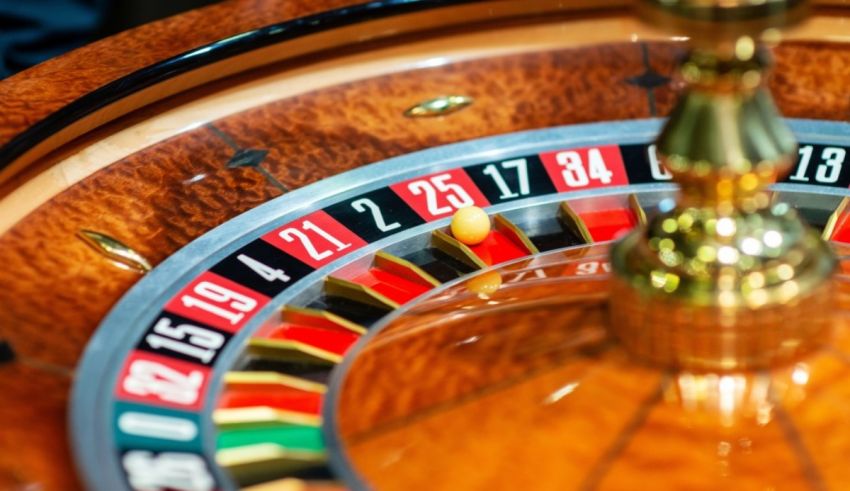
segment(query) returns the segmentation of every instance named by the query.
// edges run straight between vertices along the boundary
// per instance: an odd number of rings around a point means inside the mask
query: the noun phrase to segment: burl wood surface
[[[141,276],[115,266],[74,236],[83,228],[110,234],[138,251],[155,265],[207,230],[286,191],[368,163],[436,145],[514,131],[583,122],[651,117],[653,103],[661,116],[671,108],[676,82],[646,89],[628,81],[646,71],[640,44],[620,44],[474,61],[412,71],[342,85],[281,101],[214,122],[214,128],[200,127],[125,158],[68,189],[20,222],[0,239],[0,335],[17,352],[17,360],[0,367],[0,379],[27,387],[0,392],[0,407],[16,412],[15,424],[26,429],[44,426],[44,414],[50,414],[49,438],[30,438],[26,432],[3,432],[0,438],[0,488],[39,482],[47,489],[73,489],[75,480],[70,469],[64,411],[71,372],[93,330],[115,302]],[[850,112],[850,102],[845,91],[850,73],[850,48],[840,45],[797,43],[781,47],[777,53],[777,75],[771,83],[783,111],[792,116],[844,120]],[[0,130],[2,140],[78,95],[124,73],[116,67],[109,43],[90,48],[99,70],[83,71],[74,55],[58,60],[0,84],[0,119]],[[229,11],[212,9],[157,24],[163,32],[135,31],[115,43],[126,42],[141,65],[150,61],[146,51],[177,52],[212,40],[213,32],[205,26]],[[473,106],[445,118],[413,120],[402,117],[403,110],[424,99],[449,92],[475,97]],[[274,179],[270,180],[256,169],[227,167],[238,146],[270,151],[261,165]],[[648,45],[649,69],[671,77],[678,46]],[[27,388],[36,377],[20,377],[21,370],[45,371],[62,380],[58,396]],[[231,30],[217,31],[216,37],[270,22],[245,11],[233,15]],[[304,13],[347,2],[280,2],[282,18],[306,5]],[[45,406],[43,411],[20,411],[20,392],[30,404]],[[189,36],[168,36],[169,28],[198,34]],[[19,110],[23,99],[32,111]],[[18,450],[23,446],[31,447],[24,457]],[[257,1],[266,8],[273,1]]]
[[[513,131],[582,122],[651,116],[646,90],[625,81],[644,71],[639,45],[631,44],[491,59],[396,74],[337,87],[274,103],[215,122],[216,131],[205,126],[139,152],[82,181],[33,213],[0,238],[0,282],[6,286],[0,293],[0,327],[20,355],[64,366],[73,366],[94,326],[124,290],[139,278],[136,274],[114,267],[74,236],[79,229],[92,229],[117,237],[156,264],[205,231],[283,192],[254,168],[228,168],[227,164],[236,150],[228,143],[270,151],[261,165],[289,190],[361,165],[435,145]],[[801,77],[806,85],[792,85],[783,74],[798,63],[803,74],[829,65],[834,73],[850,72],[847,49],[812,44],[780,49],[774,88],[783,110],[790,115],[840,119],[850,112],[850,103],[840,83],[812,76]],[[402,117],[403,110],[419,100],[441,93],[462,93],[477,98],[475,105],[450,117],[416,120]],[[650,62],[661,74],[670,74],[678,47],[652,45]],[[669,110],[673,92],[668,85],[654,89],[659,111]],[[806,95],[817,96],[818,104],[809,107],[802,102]],[[60,332],[63,344],[55,343]]]
[[[73,369],[92,331],[116,300],[141,277],[113,264],[74,236],[78,230],[89,229],[109,234],[136,250],[155,265],[207,230],[283,192],[279,186],[290,190],[368,163],[436,145],[519,130],[590,121],[647,117],[650,113],[645,90],[625,82],[627,78],[644,71],[639,45],[617,45],[483,60],[396,74],[336,87],[279,102],[230,117],[166,141],[113,164],[57,196],[0,237],[0,309],[1,336],[13,346],[20,363],[43,364],[58,368]],[[401,115],[406,108],[424,99],[446,93],[462,93],[476,98],[476,104],[449,117],[412,120]],[[24,476],[36,483],[41,480],[42,458],[19,460],[14,449],[23,442],[11,438],[0,446],[0,483],[8,476]],[[262,164],[276,182],[269,181],[256,169],[227,167],[237,148],[256,148],[270,151]],[[67,442],[63,418],[45,450],[52,453]],[[59,413],[65,402],[64,398],[55,403]],[[28,412],[34,425],[40,417]],[[2,403],[15,407],[15,400]]]
[[[62,490],[74,490],[79,486],[67,446],[66,411],[72,377],[68,371],[55,369],[19,361],[0,366],[0,443],[0,489],[22,491],[31,489]]]
[[[296,18],[360,3],[360,0],[230,0],[208,7],[196,10],[129,30],[53,59],[4,80],[0,81],[0,145],[55,111],[93,90],[155,63],[231,36]]]
[[[0,292],[0,323],[16,327],[6,335],[20,354],[50,363],[73,366],[89,335],[108,307],[138,278],[103,259],[73,236],[80,228],[101,231],[118,238],[156,264],[205,231],[281,193],[255,169],[229,169],[226,165],[236,150],[227,145],[225,137],[240,147],[269,150],[262,164],[286,189],[293,189],[361,165],[435,145],[518,130],[605,119],[624,119],[648,116],[645,92],[622,81],[642,68],[638,45],[587,48],[576,52],[546,53],[487,60],[393,75],[342,86],[264,106],[215,123],[215,129],[203,127],[132,155],[64,192],[0,237],[0,261],[13,267],[0,270],[0,282],[12,286]],[[418,120],[404,118],[402,111],[421,99],[447,92],[469,94],[478,101],[473,106],[450,117]],[[58,295],[40,295],[60,284],[68,289]],[[60,332],[64,340],[60,348],[55,342]]]
[[[544,267],[547,279],[532,277],[510,286],[507,272],[503,288],[484,300],[457,285],[451,295],[426,300],[388,326],[356,354],[339,391],[337,428],[341,444],[354,469],[371,488],[386,490],[429,489],[487,490],[491,489],[588,490],[676,489],[681,490],[847,489],[850,471],[845,464],[850,447],[847,431],[850,364],[850,325],[846,313],[839,317],[830,346],[795,363],[764,372],[713,374],[670,373],[635,362],[608,333],[605,278],[581,279],[559,264]],[[845,276],[838,283],[842,313],[848,306],[850,287]]]

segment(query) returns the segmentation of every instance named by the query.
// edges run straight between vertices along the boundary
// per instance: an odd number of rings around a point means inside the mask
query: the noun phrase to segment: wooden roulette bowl
[[[564,248],[571,274],[606,272],[590,244],[608,241],[674,192],[646,149],[680,87],[674,73],[682,42],[641,25],[624,1],[322,1],[234,0],[156,22],[89,45],[0,82],[0,352],[0,487],[7,489],[289,489],[358,486],[337,471],[322,405],[333,368],[362,333],[414,297],[481,269]],[[774,51],[773,95],[801,138],[801,162],[775,193],[792,204],[843,251],[850,171],[845,166],[850,56],[844,25],[850,14],[842,2],[818,2],[810,20],[792,30]],[[792,439],[781,485],[839,489],[850,480],[846,469],[806,452],[815,442],[796,428],[794,412],[774,420],[775,439]],[[490,245],[469,251],[441,233],[456,206],[483,205],[498,226]],[[763,467],[734,464],[741,442],[713,441],[712,480],[694,481],[691,486],[757,486]],[[559,171],[567,154],[586,162],[600,156],[605,172],[584,183],[567,182]],[[837,379],[811,389],[814,411],[841,396]],[[837,343],[828,370],[846,371],[847,351]],[[847,455],[847,438],[824,439],[828,455]],[[493,469],[506,456],[486,453],[469,468]],[[476,395],[458,386],[450,401],[474,404]],[[595,475],[574,481],[599,487],[609,481]],[[413,404],[407,417],[427,417],[427,409]],[[405,484],[424,486],[422,474],[411,474]],[[670,448],[689,448],[687,441],[670,441]]]

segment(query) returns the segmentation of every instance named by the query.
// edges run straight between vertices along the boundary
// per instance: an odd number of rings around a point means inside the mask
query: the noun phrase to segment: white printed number
[[[563,167],[562,174],[565,183],[570,187],[583,187],[589,184],[591,179],[596,180],[604,184],[610,184],[613,174],[606,165],[599,149],[593,148],[588,151],[587,163],[583,162],[580,154],[575,151],[564,151],[556,154],[556,162]]]
[[[244,315],[257,307],[257,301],[249,297],[208,281],[203,281],[194,286],[193,293],[198,296],[184,295],[180,298],[186,308],[198,308],[223,319],[235,325],[243,319]]]
[[[541,268],[537,268],[532,270],[527,270],[519,272],[516,276],[506,282],[509,283],[517,283],[526,280],[529,275],[536,279],[543,279],[547,278],[546,270]]]
[[[123,383],[123,389],[130,393],[142,396],[155,395],[161,400],[183,405],[190,405],[195,403],[199,396],[199,392],[204,380],[204,374],[199,371],[193,371],[185,374],[156,362],[145,360],[135,360],[130,367],[129,372]]]
[[[606,261],[591,261],[583,263],[577,265],[576,275],[593,275],[601,273],[610,273],[611,269],[610,263]]]
[[[497,165],[493,164],[489,164],[483,169],[483,174],[491,177],[498,188],[500,192],[500,199],[511,199],[530,194],[530,192],[527,164],[527,159],[515,159],[502,162]],[[518,189],[515,191],[510,188],[499,168],[503,170],[512,170],[516,172],[517,176]]]
[[[118,427],[124,434],[175,441],[186,442],[194,440],[199,433],[197,425],[192,421],[179,417],[167,416],[130,411],[122,413],[117,422]]]
[[[122,462],[132,488],[138,491],[163,491],[168,490],[191,491],[210,491],[214,489],[215,483],[207,468],[203,459],[199,455],[173,452],[165,452],[155,455],[151,452],[140,450],[128,451],[123,457]]]
[[[318,261],[324,260],[334,254],[333,250],[327,249],[319,251],[310,238],[305,232],[312,232],[328,241],[336,248],[336,252],[342,251],[351,247],[351,244],[342,242],[308,220],[304,220],[301,225],[301,230],[292,227],[284,229],[278,235],[287,242],[299,241],[305,250],[312,259]]]
[[[818,165],[814,176],[816,183],[829,184],[837,182],[841,172],[846,155],[845,149],[838,147],[827,147],[823,149],[820,157],[821,161]],[[813,156],[814,148],[810,145],[804,145],[799,148],[799,161],[795,172],[788,178],[793,181],[804,182],[810,182],[807,172]]]
[[[433,176],[427,179],[414,181],[408,184],[409,191],[415,196],[424,195],[426,199],[426,205],[429,213],[435,216],[450,213],[455,209],[466,207],[474,205],[474,201],[462,187],[455,183],[447,182],[451,179],[452,175],[447,173]],[[437,199],[441,196],[448,202],[449,206],[440,206]]]
[[[668,181],[672,179],[672,176],[669,171],[660,164],[657,153],[657,148],[655,144],[648,146],[648,157],[652,179],[658,181]]]
[[[153,348],[157,350],[164,349],[195,358],[206,364],[214,358],[218,349],[223,346],[225,339],[220,333],[189,324],[184,324],[173,326],[169,318],[162,318],[155,325],[152,333],[146,336],[146,342]]]
[[[252,270],[265,280],[270,282],[277,281],[287,282],[290,281],[290,277],[282,270],[273,268],[244,254],[240,254],[236,259]]]
[[[382,232],[388,232],[401,227],[401,223],[395,222],[388,224],[385,220],[379,206],[370,199],[366,198],[361,198],[352,202],[351,205],[358,213],[370,212],[377,228]]]

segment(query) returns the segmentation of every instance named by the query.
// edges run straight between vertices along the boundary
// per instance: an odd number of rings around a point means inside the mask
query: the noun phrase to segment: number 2
[[[387,224],[379,207],[371,199],[365,198],[361,198],[352,202],[351,205],[357,212],[361,213],[370,212],[377,228],[382,232],[388,232],[401,227],[401,224],[397,222]]]

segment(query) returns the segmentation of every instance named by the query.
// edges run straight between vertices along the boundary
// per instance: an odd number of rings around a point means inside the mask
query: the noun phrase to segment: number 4
[[[594,148],[589,150],[588,154],[589,164],[589,175],[591,179],[599,180],[601,182],[605,184],[610,184],[613,173],[607,167],[599,149]]]
[[[556,156],[556,160],[559,165],[563,167],[562,176],[567,186],[572,188],[588,186],[591,178],[605,184],[610,184],[614,173],[607,168],[599,148],[590,148],[587,154],[587,170],[579,152],[575,151],[567,151],[559,152]]]
[[[279,280],[279,281],[288,282],[291,278],[281,269],[275,269],[244,254],[240,254],[237,259],[265,280],[271,282]]]

